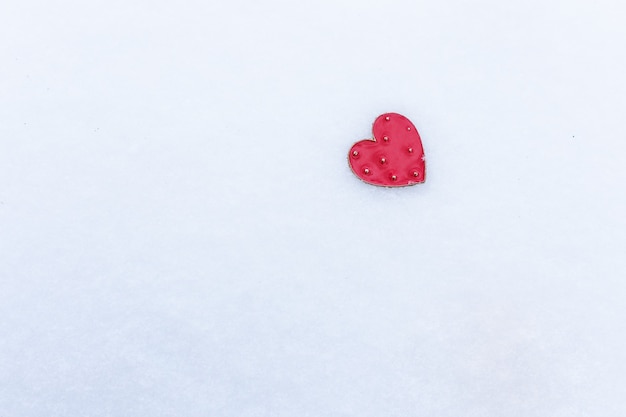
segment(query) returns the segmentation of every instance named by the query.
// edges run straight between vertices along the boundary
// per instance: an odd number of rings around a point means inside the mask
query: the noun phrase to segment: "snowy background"
[[[356,416],[498,416],[622,416],[626,415],[626,8],[622,1],[458,1],[387,1],[325,0],[313,3],[280,1],[12,0],[0,4],[0,417],[54,416]],[[345,156],[353,142],[370,137],[374,117],[389,110],[409,116],[422,134],[428,165],[428,181],[423,185],[398,190],[366,186],[351,173]]]

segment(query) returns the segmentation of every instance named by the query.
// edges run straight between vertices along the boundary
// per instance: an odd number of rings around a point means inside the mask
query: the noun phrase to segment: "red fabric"
[[[425,159],[421,139],[417,130],[411,121],[404,116],[396,113],[387,113],[378,117],[374,123],[373,128],[374,138],[360,141],[353,145],[348,155],[349,164],[355,175],[367,183],[380,186],[393,187],[412,185],[425,182]]]

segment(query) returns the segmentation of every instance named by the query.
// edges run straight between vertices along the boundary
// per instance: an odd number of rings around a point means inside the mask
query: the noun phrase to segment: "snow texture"
[[[624,416],[626,412],[626,32],[623,1],[498,1],[326,0],[307,2],[235,0],[231,1],[9,0],[0,6],[0,409],[1,417],[110,416],[322,417],[326,416],[533,417]],[[370,137],[374,117],[389,111],[408,115],[421,133],[429,166],[426,184],[402,189],[377,188],[360,182],[348,168],[347,153],[353,142]]]

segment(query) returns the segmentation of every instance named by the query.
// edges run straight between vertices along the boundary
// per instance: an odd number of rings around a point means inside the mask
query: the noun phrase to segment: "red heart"
[[[354,144],[350,150],[348,157],[350,166],[355,175],[365,182],[373,185],[389,187],[395,187],[412,185],[425,182],[425,158],[421,139],[417,130],[411,121],[404,116],[396,113],[386,113],[378,117],[373,125],[373,139],[363,140]]]

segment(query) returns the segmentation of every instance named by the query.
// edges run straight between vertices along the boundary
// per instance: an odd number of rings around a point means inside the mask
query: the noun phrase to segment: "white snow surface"
[[[465,1],[355,0],[287,1],[7,0],[0,9],[0,417],[111,416],[321,417],[326,416],[530,417],[625,416],[626,410],[626,7],[622,1]],[[426,184],[400,189],[377,188],[361,182],[350,172],[346,155],[353,142],[370,137],[374,118],[384,112],[401,112],[413,121],[422,135],[429,171]]]

